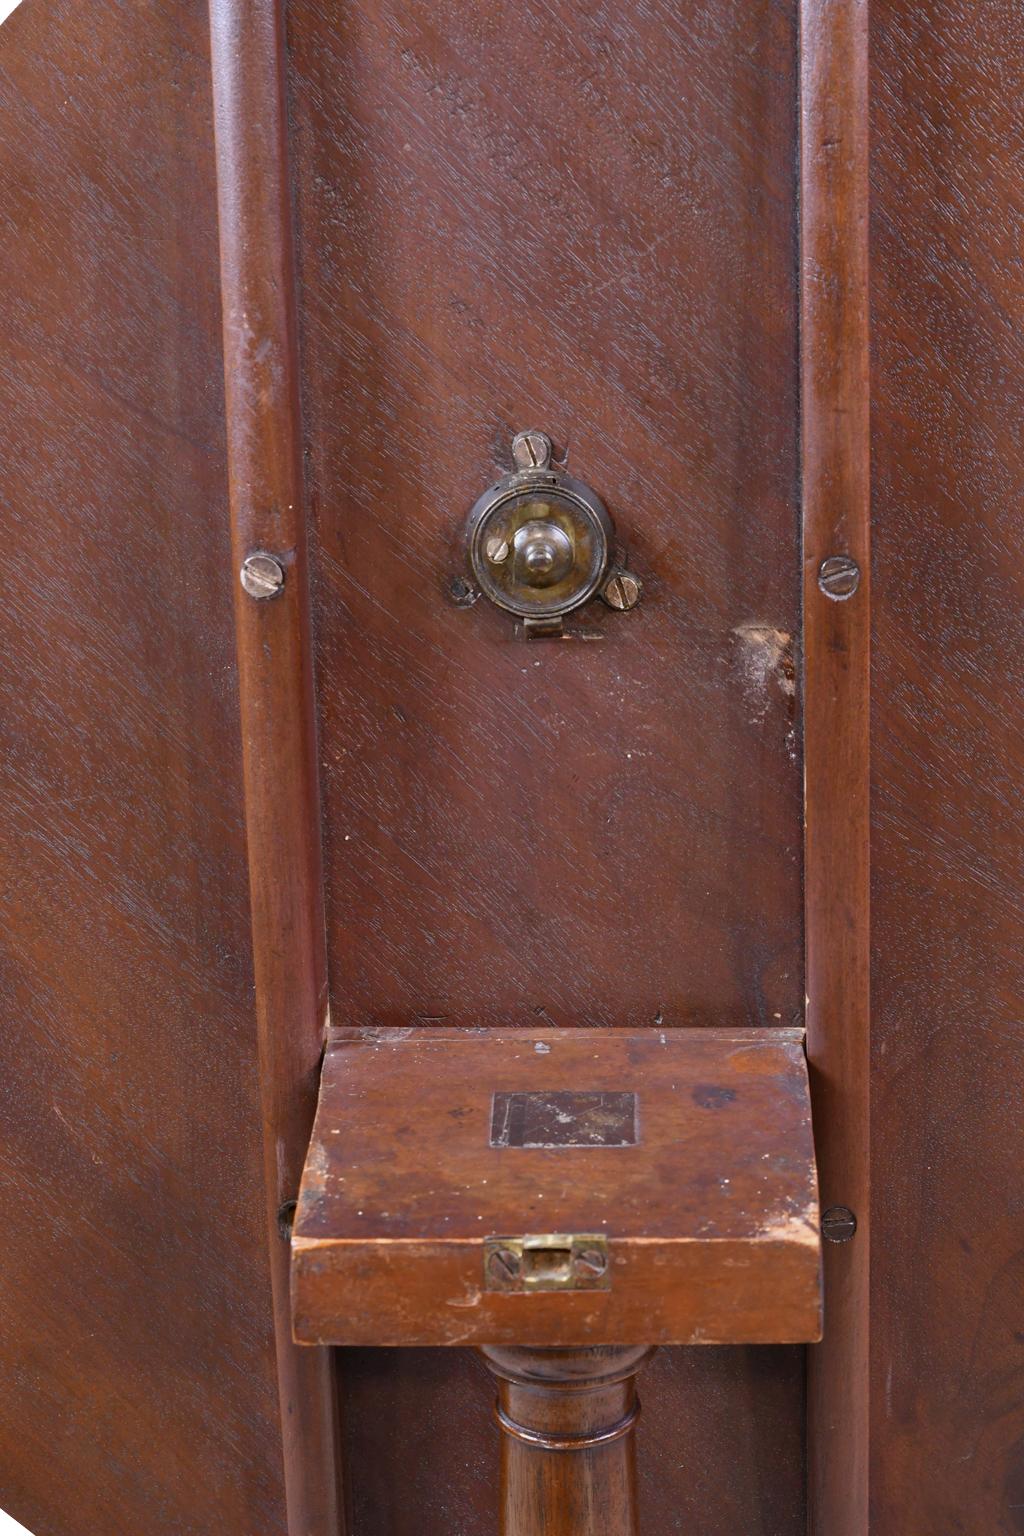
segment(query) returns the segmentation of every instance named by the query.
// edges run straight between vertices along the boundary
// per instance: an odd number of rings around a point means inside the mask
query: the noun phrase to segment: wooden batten
[[[210,12],[218,192],[231,530],[235,572],[257,550],[273,556],[284,577],[274,596],[253,596],[236,583],[236,617],[261,1097],[276,1339],[289,1536],[338,1536],[341,1529],[335,1391],[332,1358],[326,1350],[299,1351],[290,1340],[287,1211],[296,1197],[315,1107],[327,998],[314,713],[284,94],[282,18],[277,0],[211,0]]]
[[[824,1244],[826,1327],[824,1341],[810,1352],[808,1465],[811,1529],[817,1536],[864,1536],[868,1529],[869,1088],[869,591],[868,14],[867,0],[803,0],[801,48],[801,336],[805,699],[807,1040],[823,1211],[846,1208],[857,1218],[854,1237]]]

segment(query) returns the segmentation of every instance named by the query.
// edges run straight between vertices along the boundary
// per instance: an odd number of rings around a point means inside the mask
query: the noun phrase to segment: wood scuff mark
[[[761,725],[767,717],[772,704],[773,692],[777,694],[783,703],[786,725],[785,741],[787,753],[794,762],[798,761],[796,723],[797,685],[792,636],[788,631],[763,623],[751,622],[735,626],[730,633],[737,642],[736,659],[751,725]]]

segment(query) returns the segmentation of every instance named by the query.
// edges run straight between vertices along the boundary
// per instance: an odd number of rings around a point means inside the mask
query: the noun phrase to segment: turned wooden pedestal
[[[483,1347],[481,1352],[499,1384],[496,1414],[501,1430],[501,1536],[634,1536],[636,1525],[635,1426],[639,1411],[635,1376],[654,1351],[644,1346],[599,1346],[589,1349],[538,1349]]]
[[[498,1383],[497,1417],[501,1432],[502,1536],[635,1536],[636,1375],[659,1343],[804,1342],[820,1336],[820,1239],[806,1072],[800,1036],[790,1031],[418,1030],[336,1030],[330,1039],[292,1240],[293,1327],[299,1343],[478,1346]]]

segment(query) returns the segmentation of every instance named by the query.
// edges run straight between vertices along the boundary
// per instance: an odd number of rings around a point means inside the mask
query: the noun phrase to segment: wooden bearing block
[[[295,1338],[306,1343],[377,1345],[549,1345],[798,1342],[820,1337],[821,1307],[818,1202],[806,1070],[800,1033],[784,1030],[415,1030],[340,1029],[332,1033],[325,1060],[318,1113],[303,1179],[291,1250]]]

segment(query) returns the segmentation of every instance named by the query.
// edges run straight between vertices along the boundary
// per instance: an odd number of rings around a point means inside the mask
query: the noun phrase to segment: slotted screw
[[[610,576],[600,594],[607,605],[615,611],[628,611],[635,607],[641,598],[642,584],[633,573],[623,570],[616,570]]]
[[[584,1249],[577,1252],[574,1257],[573,1266],[577,1274],[583,1277],[597,1277],[604,1273],[607,1267],[607,1255],[597,1249]]]
[[[858,563],[848,555],[828,556],[821,564],[818,575],[818,583],[820,590],[834,601],[844,601],[853,596],[859,586],[861,573]]]
[[[825,1211],[821,1219],[822,1234],[829,1242],[840,1243],[849,1241],[854,1235],[857,1229],[857,1220],[853,1211],[846,1206],[835,1206]]]
[[[265,552],[256,552],[245,558],[240,571],[240,580],[244,590],[254,599],[263,600],[275,597],[283,588],[285,577],[284,569],[280,561],[274,556]]]
[[[520,1272],[521,1264],[519,1256],[509,1248],[496,1248],[491,1253],[488,1262],[488,1266],[492,1275],[500,1281],[507,1282],[515,1279]]]
[[[516,467],[521,470],[538,469],[546,469],[550,464],[552,452],[552,443],[545,433],[532,429],[516,433],[512,441],[512,455]]]

